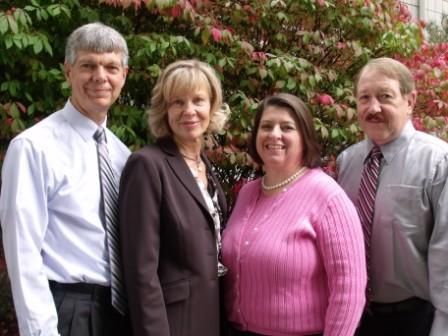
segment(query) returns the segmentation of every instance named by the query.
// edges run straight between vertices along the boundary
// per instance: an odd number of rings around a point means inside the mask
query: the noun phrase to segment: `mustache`
[[[371,122],[381,122],[385,121],[385,120],[384,116],[378,113],[373,114],[369,113],[365,118],[366,121]]]

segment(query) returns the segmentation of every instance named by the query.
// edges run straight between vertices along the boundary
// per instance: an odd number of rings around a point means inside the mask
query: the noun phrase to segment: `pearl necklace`
[[[195,162],[197,171],[200,172],[202,172],[203,169],[201,165],[202,163],[202,161],[200,155],[199,155],[197,159],[195,158],[190,157],[182,153],[180,153],[184,158],[193,162]]]
[[[269,191],[281,188],[282,187],[287,185],[300,177],[306,172],[307,168],[308,167],[304,166],[297,171],[292,175],[286,179],[276,184],[269,186],[265,184],[265,176],[262,177],[261,182],[263,190]]]

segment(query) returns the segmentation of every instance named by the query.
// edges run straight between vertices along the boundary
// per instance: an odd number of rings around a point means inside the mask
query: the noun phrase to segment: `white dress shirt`
[[[448,336],[448,266],[447,262],[448,252],[448,143],[430,135],[415,130],[409,121],[399,137],[393,141],[380,147],[384,157],[382,161],[376,197],[371,242],[371,271],[372,301],[386,303],[399,301],[412,297],[418,297],[432,302],[436,309],[431,336]],[[365,140],[349,148],[338,157],[338,181],[356,205],[359,186],[364,162],[373,144],[370,140]]]
[[[21,336],[36,335],[57,335],[57,315],[48,280],[53,280],[63,283],[72,283],[79,282],[110,285],[110,278],[108,256],[105,243],[106,233],[100,217],[100,187],[96,143],[92,136],[99,126],[76,110],[69,100],[63,109],[56,112],[14,138],[9,145],[2,169],[2,187],[0,195],[0,220],[5,254]],[[107,144],[117,181],[130,152],[127,147],[106,128]]]

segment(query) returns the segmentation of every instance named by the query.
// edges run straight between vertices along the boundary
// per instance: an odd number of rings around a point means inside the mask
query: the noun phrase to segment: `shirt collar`
[[[409,142],[410,138],[414,135],[416,131],[410,119],[405,125],[401,133],[397,138],[386,144],[379,146],[383,155],[384,160],[388,163],[390,163],[395,155]],[[369,138],[367,141],[367,147],[366,158],[372,148],[374,144]]]
[[[98,128],[99,125],[84,115],[76,109],[73,105],[70,100],[68,100],[62,111],[62,115],[73,128],[80,134],[84,141],[88,141],[92,139],[94,134]],[[107,120],[105,120],[100,126],[104,128],[106,129]]]

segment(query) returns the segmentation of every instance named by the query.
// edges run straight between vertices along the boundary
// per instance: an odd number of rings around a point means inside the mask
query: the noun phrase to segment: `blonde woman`
[[[149,127],[156,140],[155,144],[147,146],[131,155],[124,169],[120,189],[120,215],[125,282],[128,293],[131,320],[135,336],[182,336],[220,335],[219,277],[227,270],[219,261],[220,233],[226,211],[226,202],[222,191],[207,159],[202,152],[204,135],[221,129],[228,113],[222,107],[222,92],[220,82],[212,68],[205,63],[195,60],[173,62],[164,70],[154,88],[149,115]]]

